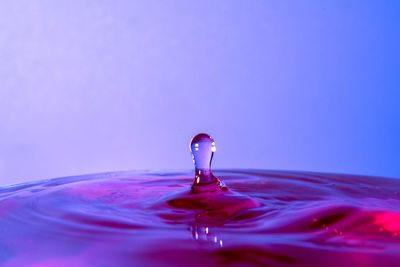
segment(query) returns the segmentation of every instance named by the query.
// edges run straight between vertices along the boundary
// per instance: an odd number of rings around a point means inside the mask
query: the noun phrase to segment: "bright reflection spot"
[[[199,183],[200,179],[198,175],[196,178],[196,183]]]
[[[196,142],[195,147],[199,147],[199,144],[197,143]]]
[[[220,242],[219,241],[221,248],[223,245],[223,241],[221,239]]]
[[[198,234],[199,233],[195,232],[195,239],[198,240]]]
[[[209,229],[208,228],[207,226],[205,229],[206,234],[208,234]]]
[[[312,222],[314,226],[318,226],[328,231],[328,230],[332,231],[329,227],[322,223],[316,218],[314,218],[313,217]],[[343,233],[344,232],[337,230],[339,229],[333,228],[333,232],[338,235],[342,235]]]
[[[211,146],[212,144],[211,151],[213,152],[217,151],[216,150],[215,142],[212,142]]]
[[[376,215],[375,223],[381,225],[382,225],[383,228],[388,231],[395,232],[400,231],[400,213],[394,213],[389,212],[385,213]]]
[[[217,237],[215,235],[214,240],[214,242],[217,243]]]

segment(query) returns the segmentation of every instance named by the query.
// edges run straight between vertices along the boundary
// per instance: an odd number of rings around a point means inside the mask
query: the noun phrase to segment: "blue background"
[[[400,177],[400,1],[356,1],[352,0],[316,1],[190,1],[184,0],[152,1],[46,0],[14,1],[0,1],[0,184],[96,172],[133,169],[192,169],[189,147],[190,138],[198,132],[207,132],[214,137],[217,147],[213,168],[252,168],[320,171]]]

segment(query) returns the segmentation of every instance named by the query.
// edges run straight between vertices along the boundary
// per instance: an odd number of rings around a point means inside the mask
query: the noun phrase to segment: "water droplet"
[[[208,134],[202,133],[192,138],[190,145],[190,147],[192,154],[192,158],[195,165],[195,178],[194,185],[204,185],[214,183],[218,183],[219,185],[219,180],[212,174],[211,167],[211,163],[213,155],[216,150],[215,142]]]

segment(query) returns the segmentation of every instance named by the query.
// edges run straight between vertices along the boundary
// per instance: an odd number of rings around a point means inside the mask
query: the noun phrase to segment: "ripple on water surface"
[[[400,180],[387,178],[301,172],[237,170],[215,172],[216,177],[223,180],[231,192],[232,198],[215,197],[214,193],[203,193],[195,199],[187,197],[193,181],[192,173],[149,173],[121,172],[62,178],[10,186],[0,188],[0,266],[204,266],[225,265],[232,266],[261,266],[273,264],[323,264],[327,265],[352,264],[368,266],[397,264],[400,259],[400,198],[399,194]]]

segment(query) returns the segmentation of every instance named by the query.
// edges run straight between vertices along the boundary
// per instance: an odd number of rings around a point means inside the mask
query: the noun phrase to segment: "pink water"
[[[244,171],[214,171],[215,176],[224,181],[229,190],[196,194],[188,194],[194,179],[192,173],[139,174],[132,172],[122,172],[62,178],[10,186],[0,187],[0,266],[248,266],[293,265],[396,266],[400,260],[400,180],[388,178],[286,171]]]

